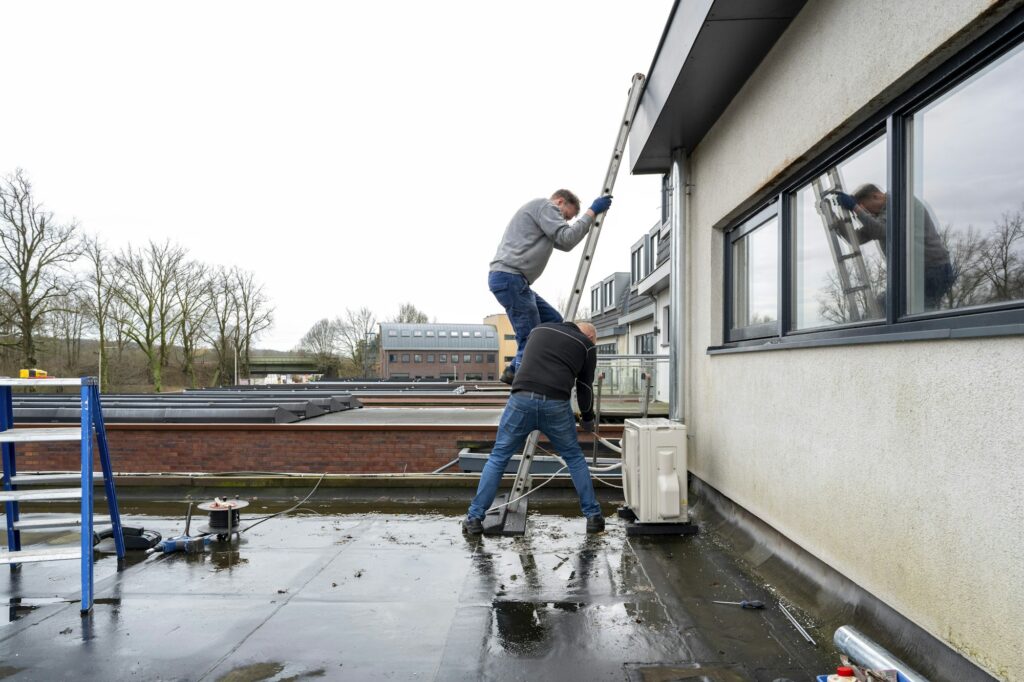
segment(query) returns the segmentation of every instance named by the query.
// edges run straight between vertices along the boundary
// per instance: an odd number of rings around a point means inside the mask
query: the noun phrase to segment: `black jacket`
[[[544,323],[535,327],[529,335],[520,366],[516,372],[511,391],[530,391],[561,400],[568,400],[575,385],[577,393],[577,401],[583,420],[594,420],[593,383],[596,365],[596,350],[594,344],[571,322],[557,323]]]

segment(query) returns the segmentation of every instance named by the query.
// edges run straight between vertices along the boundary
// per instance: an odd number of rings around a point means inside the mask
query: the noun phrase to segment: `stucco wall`
[[[818,153],[949,52],[949,45],[964,43],[1011,3],[972,1],[811,0],[691,157],[687,292],[690,308],[687,419],[692,437],[690,465],[694,473],[982,667],[1004,679],[1024,679],[1018,656],[1024,623],[1024,557],[1019,546],[1024,520],[1024,338],[1015,337],[791,350],[708,356],[705,349],[722,341],[722,235],[714,229],[742,210],[783,171]]]

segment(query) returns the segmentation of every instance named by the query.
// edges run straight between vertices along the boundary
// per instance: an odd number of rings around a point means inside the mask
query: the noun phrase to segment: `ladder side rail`
[[[108,443],[102,411],[98,385],[90,385],[92,397],[92,421],[96,435],[97,444],[103,476],[106,497],[114,538],[117,557],[122,561],[125,557],[125,546],[115,487]]]
[[[92,399],[90,386],[83,382],[80,390],[81,400],[81,546],[80,562],[81,570],[81,597],[80,612],[85,614],[91,611],[93,604],[93,437],[93,425],[91,419]]]
[[[633,121],[645,83],[645,75],[637,73],[633,76],[625,110],[617,135],[613,152],[602,187],[602,195],[612,193]],[[570,320],[576,315],[582,295],[582,291],[586,282],[606,213],[596,216],[594,223],[589,231],[570,295],[563,313],[564,318]]]
[[[602,194],[608,194],[612,192],[633,120],[637,109],[645,80],[644,75],[638,73],[633,76],[624,115],[618,130],[614,149],[602,187]],[[605,213],[597,216],[588,233],[569,299],[563,313],[563,318],[569,320],[575,317],[596,248]],[[530,472],[539,436],[538,432],[534,431],[530,435],[524,447],[520,462],[509,498],[511,500],[526,494],[530,488]],[[523,497],[504,508],[502,517],[502,524],[510,511],[518,511],[526,506],[526,498]]]
[[[815,196],[815,205],[822,220],[824,229],[839,281],[843,297],[845,298],[851,321],[860,320],[859,303],[854,292],[851,291],[852,286],[837,232],[834,226],[843,220],[833,212],[831,205],[826,197],[825,198],[820,177],[812,181],[812,186]]]
[[[12,552],[21,551],[21,542],[20,531],[13,526],[19,519],[20,509],[17,501],[5,502],[5,517],[7,529],[8,550]],[[11,478],[17,475],[15,449],[13,443],[3,443],[0,447],[2,451],[3,473],[3,490],[17,490],[16,486],[11,482]],[[13,427],[12,391],[10,386],[0,386],[0,431],[5,431]],[[11,563],[11,571],[17,570],[17,564]]]
[[[873,318],[881,317],[881,313],[872,283],[870,281],[861,246],[854,224],[854,212],[847,209],[842,209],[843,213],[841,224],[846,238],[851,248],[852,264],[860,281],[859,290],[863,292],[862,300],[864,311],[858,315],[858,319],[866,319],[869,313]],[[834,187],[839,191],[843,191],[843,183],[837,167],[833,167],[828,173]]]

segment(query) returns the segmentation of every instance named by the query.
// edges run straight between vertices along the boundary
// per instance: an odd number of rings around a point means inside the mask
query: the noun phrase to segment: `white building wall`
[[[933,65],[950,53],[939,48],[956,35],[959,47],[981,31],[963,29],[991,9],[1016,4],[967,0],[860,0],[853,2],[811,0],[692,155],[688,279],[690,316],[686,418],[693,439],[689,465],[695,474],[982,667],[1005,679],[1024,679],[1019,659],[1024,623],[1024,558],[1020,545],[1024,515],[1024,339],[1011,337],[708,355],[705,348],[722,343],[722,235],[715,229],[751,206],[751,198],[784,169],[813,156],[918,77],[923,65]]]

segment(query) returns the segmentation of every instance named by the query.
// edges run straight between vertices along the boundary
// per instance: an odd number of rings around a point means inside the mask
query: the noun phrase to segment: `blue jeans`
[[[544,434],[561,457],[565,460],[580,501],[581,510],[585,516],[593,516],[601,513],[586,460],[578,442],[574,417],[569,401],[536,398],[530,393],[521,392],[511,394],[500,421],[495,445],[484,467],[476,494],[469,507],[468,516],[482,519],[493,502],[508,462],[514,454],[521,452],[527,438],[532,431],[539,430]]]
[[[563,318],[554,308],[532,290],[525,277],[521,275],[502,272],[493,271],[489,273],[488,282],[489,289],[504,308],[515,332],[518,349],[512,364],[513,368],[517,370],[521,362],[528,336],[534,327],[541,323],[550,322],[562,322]]]

